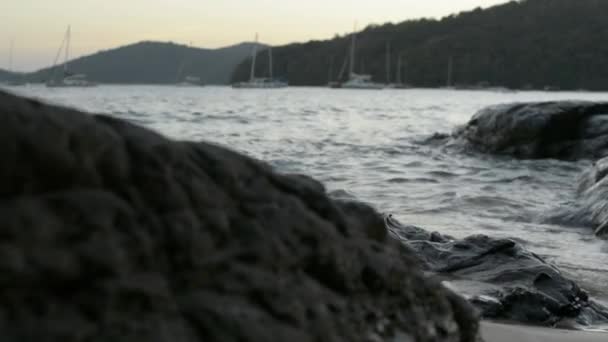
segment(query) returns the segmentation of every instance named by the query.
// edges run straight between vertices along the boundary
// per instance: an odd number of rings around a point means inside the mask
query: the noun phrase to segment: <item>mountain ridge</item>
[[[187,76],[193,76],[200,77],[201,81],[208,84],[227,84],[235,67],[250,54],[254,43],[250,42],[244,42],[216,49],[196,48],[171,42],[147,41],[141,41],[134,43],[100,51],[68,61],[69,72],[86,74],[90,80],[101,83],[120,84],[166,84],[177,83]],[[0,71],[0,79],[21,78],[29,82],[43,82],[55,75],[63,73],[63,62],[58,65],[44,68],[28,73],[10,73]],[[259,44],[264,48],[265,44]]]

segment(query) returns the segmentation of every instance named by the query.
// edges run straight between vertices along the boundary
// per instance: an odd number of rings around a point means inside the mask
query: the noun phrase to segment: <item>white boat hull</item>
[[[85,74],[77,74],[69,76],[59,79],[60,80],[52,79],[46,83],[47,87],[92,87],[97,86],[97,83],[88,80]]]
[[[203,87],[206,85],[202,84],[194,83],[184,82],[182,82],[175,85],[178,87]]]
[[[363,75],[359,74],[351,73],[349,79],[345,82],[338,84],[333,84],[329,85],[333,88],[350,89],[368,89],[377,90],[382,89],[386,86],[384,84],[376,83],[371,81],[371,75]]]
[[[79,87],[84,88],[95,87],[99,84],[91,82],[75,83],[55,82],[48,82],[50,83],[46,83],[46,86],[50,88],[60,88]]]
[[[384,88],[384,86],[385,85],[372,83],[368,84],[350,84],[344,83],[346,84],[342,84],[340,88],[345,89],[363,89],[380,90]]]
[[[236,83],[232,85],[233,88],[242,89],[272,89],[285,88],[289,85],[285,82],[269,80],[255,80],[248,82],[242,82]]]

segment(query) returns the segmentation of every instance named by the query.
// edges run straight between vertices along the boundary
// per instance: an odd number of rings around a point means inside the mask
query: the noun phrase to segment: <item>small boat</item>
[[[273,77],[273,68],[272,49],[270,46],[268,49],[269,63],[269,77],[255,77],[255,67],[257,52],[258,39],[258,35],[256,33],[255,39],[255,43],[252,50],[252,60],[250,72],[250,79],[247,81],[234,83],[232,86],[233,88],[242,89],[272,89],[283,88],[288,87],[288,83],[282,80]]]
[[[53,73],[46,83],[46,87],[92,87],[97,86],[97,84],[88,80],[86,74],[80,73],[76,74],[69,72],[69,53],[71,38],[71,28],[69,25],[52,67],[51,69]],[[63,73],[60,77],[55,77],[54,73],[56,72],[57,61],[63,50],[64,54]]]

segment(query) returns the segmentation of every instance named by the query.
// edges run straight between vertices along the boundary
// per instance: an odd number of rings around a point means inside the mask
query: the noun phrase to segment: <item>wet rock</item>
[[[608,309],[593,301],[576,283],[565,276],[555,267],[511,239],[497,239],[482,235],[475,235],[459,240],[436,233],[429,233],[420,228],[401,224],[391,216],[385,219],[390,232],[414,250],[428,272],[435,274],[441,279],[446,281],[459,292],[465,294],[469,301],[477,307],[485,318],[513,321],[530,324],[553,326],[572,321],[579,325],[589,326],[608,322]]]
[[[531,159],[538,158],[551,158],[568,160],[589,159],[597,159],[608,155],[608,103],[601,103],[578,101],[561,101],[557,102],[523,103],[506,104],[488,107],[476,113],[468,123],[454,132],[454,136],[481,151],[491,153],[511,155],[515,157]]]
[[[277,174],[266,164],[212,144],[173,141],[151,131],[114,118],[57,107],[0,93],[0,151],[4,161],[0,167],[0,332],[3,341],[372,341],[403,335],[416,341],[474,341],[477,337],[477,318],[470,306],[435,281],[424,276],[412,252],[388,234],[382,218],[375,210],[358,202],[330,199],[321,184],[306,176]]]
[[[546,223],[592,228],[598,237],[608,238],[608,176],[608,158],[604,158],[597,161],[580,176],[578,183],[578,189],[575,200],[548,213],[544,219]]]

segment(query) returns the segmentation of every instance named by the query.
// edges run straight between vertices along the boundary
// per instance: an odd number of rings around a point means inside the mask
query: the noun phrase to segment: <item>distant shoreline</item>
[[[388,88],[380,90],[386,91],[399,92],[406,92],[416,90],[435,90],[452,91],[475,92],[509,93],[512,92],[532,92],[555,93],[563,92],[566,93],[604,93],[608,92],[608,89],[604,90],[570,89],[551,90],[537,89],[512,89],[498,90],[490,88],[449,88],[449,89],[442,87],[411,87],[413,88],[400,89]],[[174,83],[98,83],[99,86],[147,86],[170,87],[178,87],[178,84]],[[323,88],[337,92],[352,91],[358,92],[362,90],[334,89],[330,89],[329,87],[321,85],[316,86],[312,85],[289,85],[289,88],[296,88],[300,89],[307,88],[312,88],[314,89]],[[201,86],[181,87],[186,89],[189,88],[201,89],[207,87],[231,87],[231,84],[205,84]],[[26,86],[44,86],[44,82],[28,82]],[[11,88],[18,88],[22,86],[12,86],[0,82],[0,87]]]

